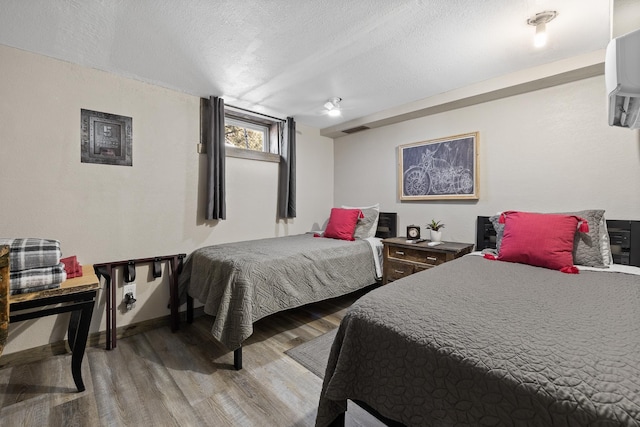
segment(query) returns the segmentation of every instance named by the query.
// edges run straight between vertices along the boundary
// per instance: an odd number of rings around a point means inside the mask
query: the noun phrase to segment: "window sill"
[[[263,152],[232,147],[225,147],[225,152],[227,157],[241,158],[245,159],[272,162],[279,163],[281,158],[278,154]]]

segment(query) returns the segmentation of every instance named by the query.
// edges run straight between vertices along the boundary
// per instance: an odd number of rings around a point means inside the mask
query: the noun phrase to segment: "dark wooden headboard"
[[[610,239],[611,250],[613,255],[614,263],[624,265],[628,265],[640,267],[640,221],[622,220],[607,220],[607,228]],[[476,241],[476,250],[479,251],[486,248],[496,248],[496,233],[488,216],[477,216]]]
[[[488,216],[477,216],[476,237],[476,245],[475,250],[480,251],[487,248],[494,249],[496,248],[496,232]]]
[[[397,213],[384,212],[380,212],[376,234],[375,236],[379,238],[386,238],[397,237]]]

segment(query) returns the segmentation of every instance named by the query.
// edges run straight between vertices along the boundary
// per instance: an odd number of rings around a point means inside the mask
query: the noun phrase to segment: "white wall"
[[[607,122],[604,77],[599,76],[567,84],[345,136],[335,141],[335,204],[380,202],[382,211],[399,212],[399,233],[403,234],[406,226],[412,224],[423,226],[433,218],[446,223],[443,240],[475,242],[475,216],[489,215],[502,210],[562,211],[595,208],[604,208],[609,219],[640,219],[640,140],[638,131],[608,127]],[[405,144],[461,134],[479,131],[479,179],[480,199],[476,201],[438,201],[400,202],[397,193],[397,146]]]
[[[1,237],[40,237],[60,240],[64,256],[76,255],[83,265],[134,258],[190,252],[201,246],[225,242],[303,233],[326,221],[333,201],[333,140],[318,135],[320,130],[298,125],[297,144],[297,219],[286,221],[276,221],[277,163],[227,158],[227,221],[204,222],[202,210],[205,166],[204,157],[195,152],[199,139],[199,98],[0,45],[0,197],[4,201],[0,233]],[[133,167],[80,163],[80,112],[81,108],[133,117]],[[147,285],[148,265],[137,270],[137,309],[118,316],[118,326],[167,315],[168,275]],[[67,316],[61,315],[57,320],[52,317],[10,325],[9,339],[5,354],[64,339]],[[92,323],[92,332],[105,329],[104,296],[100,295]]]
[[[612,29],[612,37],[617,37],[639,29],[640,15],[640,3],[636,0],[613,0]]]

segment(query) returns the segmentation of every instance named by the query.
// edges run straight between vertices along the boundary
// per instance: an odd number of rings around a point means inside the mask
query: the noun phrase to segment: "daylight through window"
[[[225,120],[225,144],[244,149],[265,152],[269,152],[269,126],[253,123],[246,121],[227,117]]]

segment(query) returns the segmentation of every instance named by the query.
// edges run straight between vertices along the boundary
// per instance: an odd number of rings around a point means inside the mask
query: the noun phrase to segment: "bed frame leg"
[[[189,296],[187,296],[187,314],[186,319],[189,324],[193,323],[194,313],[194,301],[193,297]]]
[[[242,347],[237,348],[239,349],[234,350],[234,367],[237,371],[242,369]]]
[[[343,427],[345,426],[345,422],[346,416],[345,418],[345,413],[342,413],[328,426],[333,427]]]

